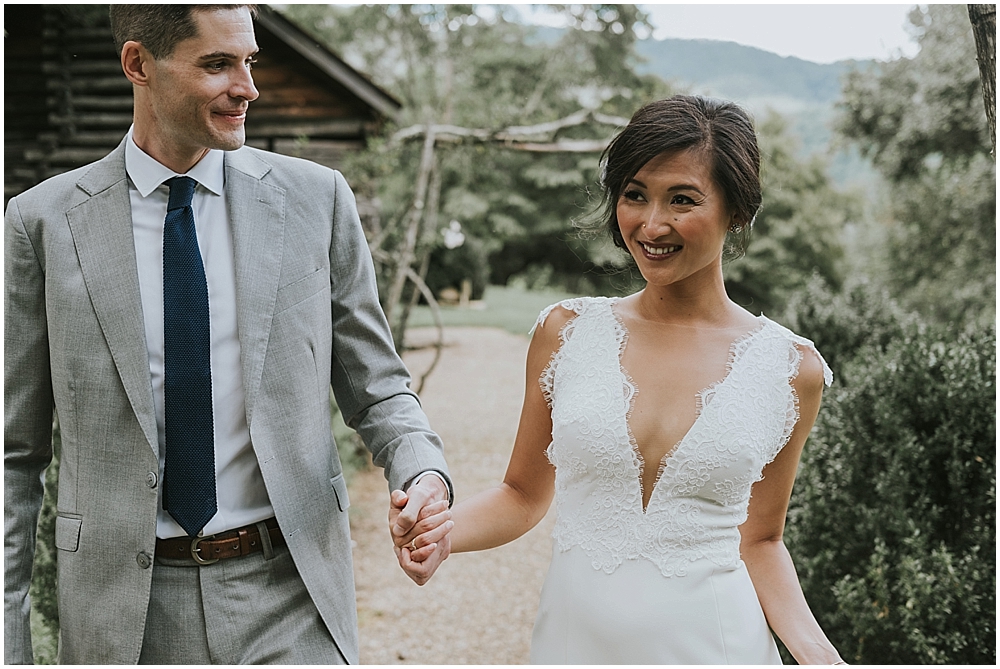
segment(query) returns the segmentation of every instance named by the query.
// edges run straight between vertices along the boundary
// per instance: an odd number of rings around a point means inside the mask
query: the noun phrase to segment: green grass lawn
[[[483,300],[485,307],[481,309],[446,306],[441,307],[442,320],[445,326],[469,326],[498,327],[513,333],[526,335],[534,324],[541,310],[549,305],[577,295],[554,290],[532,291],[521,288],[497,286],[487,286]],[[430,308],[426,306],[419,306],[412,311],[407,327],[421,327],[434,325]]]

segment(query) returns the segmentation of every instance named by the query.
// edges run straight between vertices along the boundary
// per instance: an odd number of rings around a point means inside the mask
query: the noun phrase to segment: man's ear
[[[149,82],[149,71],[153,58],[149,51],[140,43],[136,41],[126,41],[122,47],[121,60],[122,70],[131,83],[138,86],[147,86]]]

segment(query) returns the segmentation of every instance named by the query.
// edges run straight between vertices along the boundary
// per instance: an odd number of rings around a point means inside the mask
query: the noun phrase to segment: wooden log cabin
[[[5,51],[5,152],[4,201],[49,177],[99,159],[115,147],[130,127],[132,115],[132,89],[121,71],[110,30],[106,5],[4,5]],[[261,96],[251,104],[246,124],[248,145],[306,158],[338,169],[346,153],[363,149],[367,138],[398,111],[400,103],[273,9],[261,4],[255,34],[261,50],[253,74]]]

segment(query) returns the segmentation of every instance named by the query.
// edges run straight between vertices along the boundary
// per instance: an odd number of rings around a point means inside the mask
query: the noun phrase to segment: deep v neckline
[[[634,479],[639,491],[639,498],[642,516],[645,516],[668,463],[674,458],[702,419],[709,394],[718,390],[730,379],[741,355],[741,348],[765,329],[769,319],[762,315],[757,317],[757,326],[733,340],[730,345],[727,357],[726,372],[723,377],[695,394],[694,400],[696,404],[694,420],[682,437],[661,457],[648,501],[644,501],[643,481],[646,464],[631,428],[630,420],[635,402],[635,398],[639,391],[632,377],[622,363],[629,337],[629,331],[620,315],[614,310],[621,297],[608,303],[610,312],[621,332],[618,354],[618,368],[624,380],[622,392],[626,394],[625,400],[626,410],[622,418],[627,435],[630,448],[637,464],[637,471]]]

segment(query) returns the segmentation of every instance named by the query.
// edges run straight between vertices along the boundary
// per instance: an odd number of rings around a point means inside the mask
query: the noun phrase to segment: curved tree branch
[[[439,142],[460,143],[467,141],[498,144],[509,149],[533,152],[556,152],[579,153],[601,152],[607,146],[608,140],[556,140],[555,137],[560,130],[583,125],[591,122],[618,127],[627,125],[628,119],[601,114],[584,109],[558,120],[529,126],[512,126],[495,131],[444,124],[432,125],[420,124],[401,129],[392,135],[390,143],[408,141],[426,137],[431,132]]]
[[[410,267],[405,268],[405,277],[414,284],[428,303],[438,334],[435,344],[435,356],[429,368],[419,378],[415,391],[418,395],[422,389],[426,379],[436,367],[440,359],[444,343],[444,327],[439,304],[432,292],[421,277]],[[379,249],[373,249],[372,256],[381,262],[388,263],[393,262],[388,253]]]

